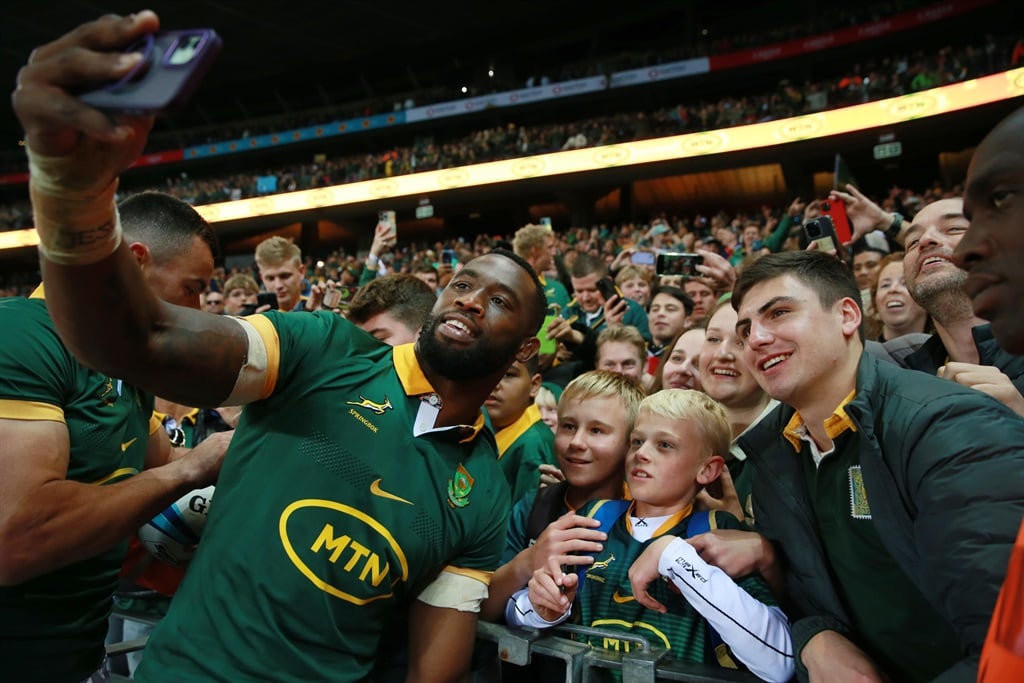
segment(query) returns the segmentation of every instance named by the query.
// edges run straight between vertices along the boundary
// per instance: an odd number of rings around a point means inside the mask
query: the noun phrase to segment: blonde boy
[[[583,564],[593,561],[589,555],[576,555],[575,551],[590,552],[598,549],[605,535],[588,528],[597,525],[596,521],[570,513],[594,500],[623,496],[624,462],[628,447],[628,438],[644,394],[643,389],[634,381],[614,372],[595,370],[580,375],[566,387],[558,403],[558,421],[555,432],[555,449],[557,461],[566,481],[528,494],[514,506],[510,515],[503,565],[492,575],[488,597],[481,610],[481,618],[494,621],[500,619],[510,594],[525,586],[536,569],[549,558],[558,558],[566,564]]]
[[[630,440],[625,476],[634,500],[627,511],[612,524],[605,542],[584,574],[562,574],[563,557],[549,556],[529,581],[529,587],[510,598],[505,617],[510,624],[543,628],[565,620],[575,599],[584,625],[635,633],[668,650],[671,658],[692,663],[715,663],[710,645],[720,638],[730,651],[717,653],[717,661],[728,666],[733,658],[766,681],[788,681],[794,672],[789,622],[776,606],[762,579],[755,574],[734,582],[725,572],[705,562],[685,540],[705,513],[709,528],[741,528],[728,512],[692,513],[697,492],[720,476],[731,440],[731,429],[723,407],[698,391],[669,389],[646,398],[641,405]],[[587,517],[608,501],[595,501],[578,512]],[[593,637],[595,646],[622,642]],[[679,592],[673,592],[664,580],[668,580]]]
[[[301,294],[304,276],[301,249],[290,240],[279,236],[273,236],[259,243],[255,251],[255,258],[263,284],[266,290],[277,295],[279,309],[283,311],[296,311],[305,310],[306,299]]]

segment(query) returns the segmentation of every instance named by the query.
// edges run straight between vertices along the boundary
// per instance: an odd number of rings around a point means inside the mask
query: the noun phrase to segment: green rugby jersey
[[[413,436],[413,423],[424,397],[433,391],[417,363],[412,344],[391,349],[333,313],[272,314],[250,317],[269,349],[271,396],[246,407],[221,471],[203,539],[166,618],[155,630],[136,678],[141,681],[360,680],[369,673],[378,650],[389,647],[381,635],[443,568],[488,582],[503,548],[509,500],[507,486],[497,462],[494,440],[481,415],[474,427]]]
[[[548,279],[544,276],[538,273],[538,277],[542,284],[548,305],[554,305],[558,306],[559,311],[564,310],[570,305],[571,298],[565,286],[557,279]]]
[[[68,480],[99,485],[118,482],[139,472],[143,467],[150,429],[152,398],[78,363],[60,340],[44,303],[41,286],[30,299],[16,298],[0,299],[0,419],[59,421],[67,427],[69,442]],[[0,659],[5,680],[82,680],[98,668],[103,658],[103,642],[118,572],[127,547],[127,540],[104,553],[13,586],[0,587]]]
[[[669,649],[669,657],[683,662],[717,664],[716,658],[710,647],[707,622],[679,592],[671,590],[667,581],[654,581],[649,588],[650,595],[667,607],[666,615],[647,609],[633,598],[628,572],[633,563],[655,539],[666,534],[687,538],[689,515],[684,512],[667,521],[650,540],[641,543],[633,538],[629,526],[628,512],[617,520],[610,530],[602,552],[595,555],[595,561],[586,572],[576,599],[583,625],[645,637],[655,649]],[[768,605],[776,604],[764,581],[757,575],[750,575],[735,582],[754,598]],[[634,643],[611,637],[589,637],[588,641],[593,646],[627,653]],[[709,520],[712,528],[741,529],[741,525],[731,514],[714,512]],[[589,516],[597,501],[588,503],[578,514]]]
[[[540,464],[555,464],[554,443],[554,435],[549,426],[542,421],[539,409],[535,404],[531,404],[515,422],[498,431],[496,435],[499,463],[511,489],[511,498],[513,505],[529,492],[538,489],[540,478]]]

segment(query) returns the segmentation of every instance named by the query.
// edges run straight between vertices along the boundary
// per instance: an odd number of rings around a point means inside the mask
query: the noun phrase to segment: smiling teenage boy
[[[790,596],[804,616],[792,625],[798,672],[813,681],[839,675],[860,675],[867,679],[970,681],[976,677],[977,660],[1024,502],[1020,494],[1024,480],[1024,423],[1007,408],[983,394],[928,375],[897,368],[862,352],[860,293],[848,269],[834,258],[815,252],[793,252],[763,257],[742,272],[733,295],[746,364],[769,395],[785,404],[739,440],[755,467],[753,495],[757,529],[777,546]]]
[[[644,635],[660,648],[668,649],[670,659],[694,663],[713,663],[723,658],[711,648],[718,639],[729,647],[732,656],[765,681],[788,681],[793,673],[792,649],[788,623],[760,576],[751,575],[734,582],[725,572],[705,562],[684,538],[693,534],[696,526],[739,528],[738,521],[726,512],[692,514],[697,493],[720,476],[731,439],[731,429],[723,407],[699,391],[669,389],[643,400],[630,439],[625,473],[633,498],[631,506],[610,527],[607,540],[584,573],[563,574],[560,558],[549,559],[532,577],[528,587],[510,599],[505,618],[511,623],[543,628],[565,620],[575,599],[585,626]],[[585,517],[595,513],[610,501],[594,501],[579,512]],[[599,638],[593,643],[618,649],[619,640]]]

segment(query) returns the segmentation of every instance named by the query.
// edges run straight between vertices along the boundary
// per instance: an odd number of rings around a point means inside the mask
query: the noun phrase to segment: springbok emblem
[[[361,395],[360,396],[360,401],[357,402],[351,401],[346,402],[346,404],[369,409],[376,415],[381,415],[387,410],[392,409],[393,407],[388,397],[385,396],[384,403],[377,403]]]

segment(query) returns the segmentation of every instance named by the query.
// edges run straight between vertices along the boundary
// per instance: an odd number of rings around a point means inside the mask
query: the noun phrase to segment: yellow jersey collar
[[[499,459],[515,441],[535,423],[542,419],[539,409],[535,404],[530,404],[525,411],[521,414],[519,418],[496,433],[495,437],[499,455]]]
[[[41,299],[45,300],[44,284],[40,283],[28,298],[32,299]]]
[[[192,424],[193,426],[197,424],[200,408],[195,408],[181,417],[180,421],[176,421],[180,427],[187,422]],[[166,423],[168,419],[175,419],[171,415],[154,410],[152,415],[157,418],[162,425]]]
[[[394,366],[399,379],[407,396],[421,396],[437,393],[423,372],[414,351],[414,342],[394,347],[393,354]],[[470,434],[458,442],[463,443],[470,441],[476,437],[485,425],[482,408],[474,423],[466,426],[472,430]],[[460,429],[464,427],[452,427]]]
[[[824,426],[827,436],[833,440],[848,430],[857,432],[856,426],[845,410],[845,406],[851,402],[856,396],[856,389],[854,389],[844,399],[834,411],[824,422]],[[794,448],[797,453],[801,452],[802,439],[807,433],[807,427],[799,413],[795,412],[783,431],[784,436]]]

